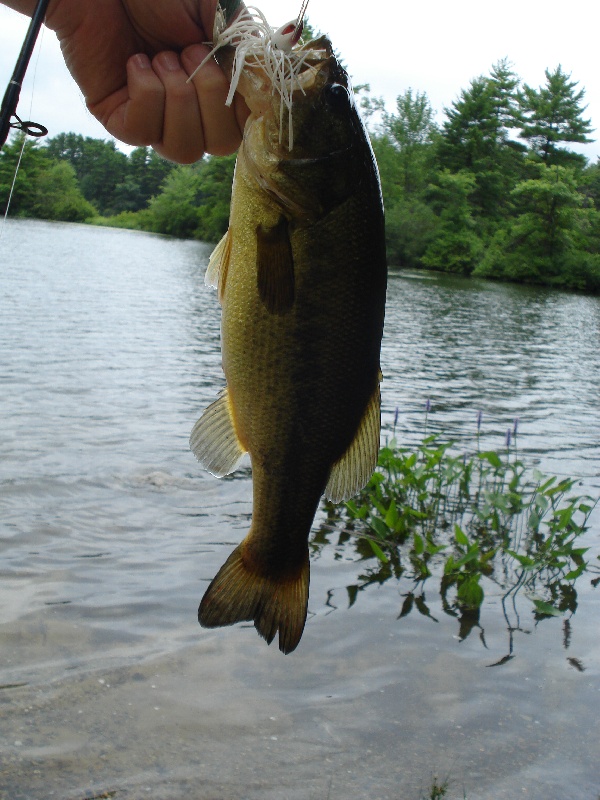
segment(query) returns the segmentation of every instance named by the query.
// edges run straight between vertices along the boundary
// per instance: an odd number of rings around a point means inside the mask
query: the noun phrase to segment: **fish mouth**
[[[254,116],[264,115],[271,109],[279,120],[280,138],[283,139],[284,117],[288,116],[288,151],[293,148],[292,112],[294,100],[318,90],[329,80],[330,65],[337,64],[330,41],[325,35],[303,44],[298,43],[296,39],[297,28],[290,24],[274,31],[258,8],[246,9],[229,21],[219,7],[216,15],[212,53],[230,80],[230,90],[225,104],[230,105],[237,90],[241,93]]]
[[[251,42],[251,49],[243,46],[242,41],[221,46],[214,54],[216,59],[230,80],[230,96],[227,101],[229,103],[235,91],[239,91],[251,103],[253,94],[277,95],[285,100],[299,94],[309,94],[317,85],[322,86],[328,79],[328,68],[335,60],[331,43],[327,37],[323,36],[296,47],[288,53],[264,44],[258,39]]]

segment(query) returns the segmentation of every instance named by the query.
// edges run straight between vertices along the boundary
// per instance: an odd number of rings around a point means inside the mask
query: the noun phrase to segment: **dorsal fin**
[[[288,220],[282,215],[276,225],[269,227],[258,225],[256,230],[257,246],[257,279],[259,295],[263,303],[271,313],[281,315],[287,313],[293,306],[295,291],[294,267]]]

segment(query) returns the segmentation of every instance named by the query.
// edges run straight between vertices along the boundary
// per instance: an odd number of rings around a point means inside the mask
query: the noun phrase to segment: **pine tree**
[[[586,136],[592,131],[591,120],[582,118],[587,106],[582,106],[585,90],[576,91],[579,82],[569,80],[572,75],[564,73],[560,64],[553,72],[545,70],[546,84],[537,90],[525,84],[519,95],[519,99],[523,120],[520,136],[528,141],[532,152],[546,164],[559,164],[583,167],[586,161],[584,156],[558,146],[561,142],[588,143],[594,141]]]
[[[470,200],[474,215],[481,220],[484,228],[494,228],[496,220],[505,214],[509,194],[515,184],[521,177],[521,167],[523,146],[511,140],[510,129],[520,125],[517,91],[519,80],[507,60],[503,59],[493,66],[489,77],[480,76],[472,80],[468,89],[462,90],[460,96],[446,112],[447,119],[443,127],[438,153],[439,167],[455,172],[466,169],[475,176],[476,186]]]

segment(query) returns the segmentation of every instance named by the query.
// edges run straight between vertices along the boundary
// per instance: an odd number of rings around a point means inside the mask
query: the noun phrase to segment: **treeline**
[[[379,116],[379,123],[373,128],[372,141],[380,168],[386,212],[386,232],[390,265],[428,268],[466,275],[600,292],[600,163],[588,165],[585,157],[569,148],[572,143],[589,143],[592,123],[585,118],[584,93],[562,68],[545,72],[546,83],[537,89],[522,84],[505,59],[493,66],[488,76],[476,77],[445,112],[444,124],[436,126],[433,111],[425,93],[408,91],[398,97],[394,114],[386,111],[381,100],[367,96],[361,101],[370,123]]]
[[[210,241],[218,241],[227,227],[232,179],[235,156],[223,158],[207,158],[192,166],[178,166],[161,158],[151,148],[139,147],[127,155],[117,149],[114,143],[70,133],[61,133],[44,144],[21,135],[13,137],[0,154],[0,213],[5,213],[14,177],[17,173],[8,213],[13,216],[112,225]]]
[[[505,59],[494,65],[487,76],[476,77],[445,112],[445,119],[439,126],[426,94],[409,89],[397,98],[395,112],[386,111],[383,102],[363,90],[360,95],[380,169],[386,213],[386,236],[390,266],[434,269],[454,273],[600,292],[600,163],[588,164],[585,157],[571,149],[572,144],[590,142],[591,121],[585,118],[584,92],[561,67],[545,73],[545,83],[536,89],[522,83]],[[13,215],[109,224],[216,242],[226,230],[235,157],[207,158],[192,166],[176,166],[160,158],[149,148],[135,148],[128,156],[116,149],[114,143],[62,133],[42,145],[33,140],[26,140],[10,209]],[[0,212],[4,211],[23,141],[16,136],[0,155]]]

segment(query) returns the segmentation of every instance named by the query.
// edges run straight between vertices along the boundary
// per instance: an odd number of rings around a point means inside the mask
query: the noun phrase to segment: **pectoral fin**
[[[228,391],[225,389],[217,400],[208,406],[192,430],[190,438],[190,448],[204,468],[217,477],[221,477],[234,471],[239,461],[246,451],[239,440],[235,429]]]
[[[205,284],[217,289],[218,299],[222,301],[225,288],[231,252],[231,232],[229,229],[217,245],[210,257],[205,277]]]
[[[258,225],[256,230],[257,244],[257,278],[259,295],[266,308],[272,313],[280,315],[289,311],[293,307],[295,289],[294,268],[292,248],[290,238],[288,220],[282,215],[276,225],[269,227]]]
[[[349,447],[340,459],[333,465],[325,491],[325,496],[333,502],[338,503],[349,499],[364,487],[370,478],[377,464],[380,439],[380,390],[378,385],[368,404],[354,439]]]

